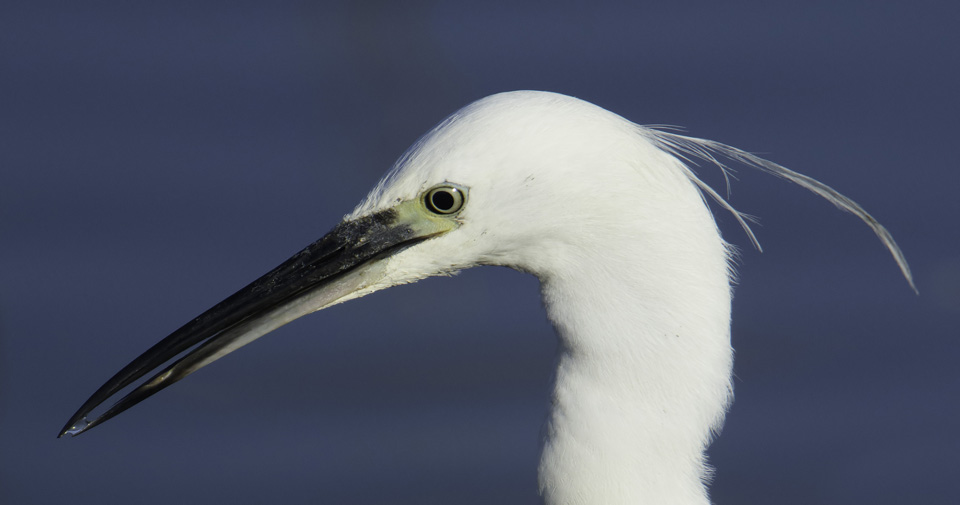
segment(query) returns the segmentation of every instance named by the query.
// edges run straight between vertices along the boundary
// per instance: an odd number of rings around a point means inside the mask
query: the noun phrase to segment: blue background
[[[733,314],[737,396],[722,435],[709,451],[717,472],[711,495],[717,504],[954,504],[958,497],[960,310],[960,180],[956,163],[960,78],[960,14],[956,2],[653,2],[576,4],[564,2],[5,2],[0,22],[0,502],[14,504],[76,503],[349,503],[537,503],[536,470],[556,343],[540,305],[537,279],[502,268],[482,268],[377,294],[298,320],[78,439],[54,439],[63,421],[110,375],[163,336],[320,236],[349,211],[411,142],[444,116],[479,97],[509,89],[545,89],[582,97],[640,123],[682,124],[692,134],[747,149],[824,181],[860,202],[893,232],[911,263],[922,295],[915,296],[867,227],[795,186],[743,169],[730,197],[735,208],[762,217],[757,232],[766,252],[755,252],[729,215],[717,215],[727,238],[744,249]],[[700,172],[716,186],[720,176],[706,167]]]

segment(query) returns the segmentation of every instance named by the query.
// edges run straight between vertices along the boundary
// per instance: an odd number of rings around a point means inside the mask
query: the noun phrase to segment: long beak
[[[307,247],[277,267],[175,331],[125,366],[94,393],[66,423],[57,438],[67,434],[75,436],[117,415],[193,372],[265,334],[299,317],[348,298],[377,281],[382,275],[384,258],[448,230],[419,226],[402,207],[398,207],[341,223],[325,236]],[[129,393],[102,414],[90,421],[86,417],[110,397],[191,347],[193,349]]]

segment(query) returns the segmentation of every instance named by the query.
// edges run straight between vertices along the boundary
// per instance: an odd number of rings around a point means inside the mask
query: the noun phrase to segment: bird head
[[[415,143],[353,212],[325,236],[169,335],[123,368],[95,392],[69,420],[59,434],[77,435],[120,413],[198,369],[303,315],[386,288],[479,265],[502,265],[533,273],[546,283],[557,272],[572,272],[591,263],[589,258],[621,252],[613,260],[625,268],[647,268],[639,277],[686,275],[694,285],[701,276],[684,265],[665,273],[662,266],[678,255],[698,255],[694,260],[710,261],[722,275],[714,284],[726,286],[724,247],[700,191],[714,198],[746,227],[741,215],[698,179],[677,156],[716,162],[713,152],[798,183],[866,221],[888,246],[910,281],[905,260],[886,230],[853,202],[819,182],[729,146],[641,127],[590,103],[554,93],[523,91],[492,95],[455,112]],[[98,406],[157,369],[161,369],[101,414],[91,415]],[[629,247],[609,247],[616,240],[630,241]]]
[[[80,434],[125,410],[198,369],[300,316],[386,288],[483,264],[503,265],[546,275],[552,264],[575,255],[562,252],[593,241],[590,235],[618,199],[635,198],[636,174],[623,160],[644,158],[623,150],[624,146],[659,153],[654,147],[629,140],[636,126],[598,107],[563,95],[538,92],[513,92],[491,96],[470,105],[448,117],[412,146],[355,210],[325,236],[168,336],[123,368],[90,397],[64,427],[60,434]],[[101,404],[156,369],[154,374],[100,415],[90,414]]]

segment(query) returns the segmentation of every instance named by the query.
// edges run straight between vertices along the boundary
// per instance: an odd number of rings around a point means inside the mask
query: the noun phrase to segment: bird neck
[[[603,241],[601,250],[580,252],[589,260],[541,276],[544,303],[561,341],[551,416],[540,466],[540,488],[547,504],[709,504],[704,482],[710,477],[704,451],[721,422],[730,397],[732,354],[729,340],[730,296],[726,249],[706,208],[706,218],[695,233],[684,227],[685,235],[659,237],[649,243]],[[601,261],[589,261],[590,254],[600,255]]]

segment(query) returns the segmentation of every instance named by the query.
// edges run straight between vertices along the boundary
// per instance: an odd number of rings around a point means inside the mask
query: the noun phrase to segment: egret
[[[59,435],[82,433],[232,351],[301,316],[382,289],[481,265],[507,266],[539,277],[544,308],[560,340],[552,404],[539,470],[539,488],[546,504],[708,504],[706,448],[722,422],[731,397],[732,348],[730,342],[732,247],[721,236],[708,205],[709,197],[738,220],[752,242],[757,243],[745,217],[693,173],[691,165],[698,160],[716,164],[727,174],[722,160],[731,160],[794,182],[865,221],[892,254],[912,288],[913,280],[903,255],[888,231],[856,203],[818,181],[738,149],[720,143],[641,126],[586,101],[549,92],[519,91],[488,96],[452,114],[414,144],[351,214],[319,240],[160,341],[122,369],[94,393],[68,421]],[[96,417],[90,413],[102,403],[169,361],[173,361]]]

